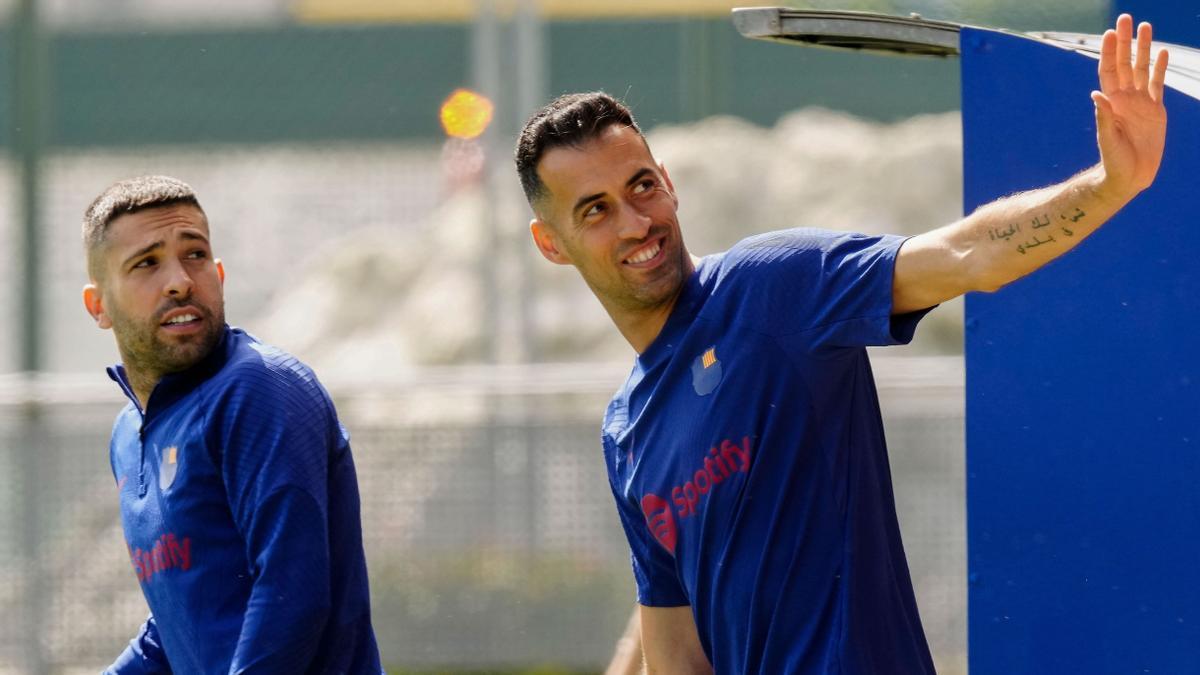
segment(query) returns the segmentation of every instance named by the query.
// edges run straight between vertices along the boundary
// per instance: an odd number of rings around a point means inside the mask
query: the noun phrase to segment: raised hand
[[[1100,91],[1090,93],[1096,108],[1098,143],[1107,186],[1126,200],[1153,183],[1164,151],[1167,116],[1163,102],[1163,89],[1169,54],[1165,49],[1159,51],[1152,73],[1150,67],[1152,26],[1145,22],[1139,24],[1137,34],[1136,59],[1132,59],[1133,18],[1128,14],[1122,14],[1117,20],[1115,29],[1110,29],[1103,35],[1099,68]]]

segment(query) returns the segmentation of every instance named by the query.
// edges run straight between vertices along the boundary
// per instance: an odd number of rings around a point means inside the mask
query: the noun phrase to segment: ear
[[[572,264],[571,260],[560,250],[557,240],[557,234],[551,225],[536,217],[530,221],[530,230],[535,244],[542,255],[551,262],[562,265]]]
[[[102,294],[99,288],[93,283],[88,283],[83,289],[83,300],[85,308],[96,322],[99,328],[104,329],[108,329],[112,327],[112,322],[106,313],[103,306]]]
[[[223,265],[223,261],[218,258],[215,261],[216,268],[220,282],[223,285],[225,281],[225,271]]]

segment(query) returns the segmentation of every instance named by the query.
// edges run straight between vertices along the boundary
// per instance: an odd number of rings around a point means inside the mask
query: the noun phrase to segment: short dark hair
[[[519,137],[515,153],[515,162],[525,196],[531,205],[546,194],[546,187],[537,172],[537,166],[545,152],[555,147],[566,146],[577,147],[597,137],[610,126],[619,125],[629,127],[641,135],[641,131],[628,107],[605,92],[597,91],[562,95],[539,110],[529,119]]]
[[[184,204],[191,205],[203,212],[193,189],[183,181],[164,175],[146,175],[118,181],[107,188],[88,206],[84,214],[82,228],[83,241],[87,255],[88,270],[93,280],[98,279],[101,269],[97,253],[104,243],[111,223],[120,216],[148,209]]]

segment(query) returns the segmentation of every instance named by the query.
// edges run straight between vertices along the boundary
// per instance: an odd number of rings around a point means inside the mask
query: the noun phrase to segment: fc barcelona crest
[[[177,446],[169,446],[163,450],[160,463],[159,472],[159,485],[161,490],[166,490],[172,485],[177,473],[179,455]]]
[[[715,346],[711,346],[695,359],[691,367],[694,389],[698,395],[703,396],[710,394],[721,381],[722,373],[722,366],[715,352]]]

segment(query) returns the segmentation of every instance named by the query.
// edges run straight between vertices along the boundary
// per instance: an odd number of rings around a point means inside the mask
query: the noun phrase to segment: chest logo
[[[139,581],[148,582],[157,574],[170,570],[178,569],[186,572],[190,569],[192,560],[191,553],[191,541],[189,537],[178,537],[173,533],[168,533],[159,537],[149,550],[127,547]]]
[[[722,363],[718,360],[715,350],[715,346],[711,346],[693,361],[691,368],[693,384],[694,389],[698,395],[703,396],[710,394],[720,382],[722,377]]]
[[[159,469],[159,485],[161,490],[166,490],[171,486],[176,476],[178,465],[178,450],[177,446],[169,446],[163,450],[162,456]]]
[[[698,513],[706,496],[732,479],[739,473],[745,474],[749,472],[752,459],[751,439],[746,435],[739,444],[731,440],[723,440],[720,445],[710,448],[701,465],[685,483],[673,487],[670,492],[671,502],[652,493],[645,494],[641,501],[641,508],[648,528],[662,547],[674,556],[678,536],[677,515],[681,523]]]
[[[668,501],[653,494],[646,494],[641,501],[642,510],[648,527],[661,545],[670,553],[674,555],[677,539],[677,530],[671,506]]]

